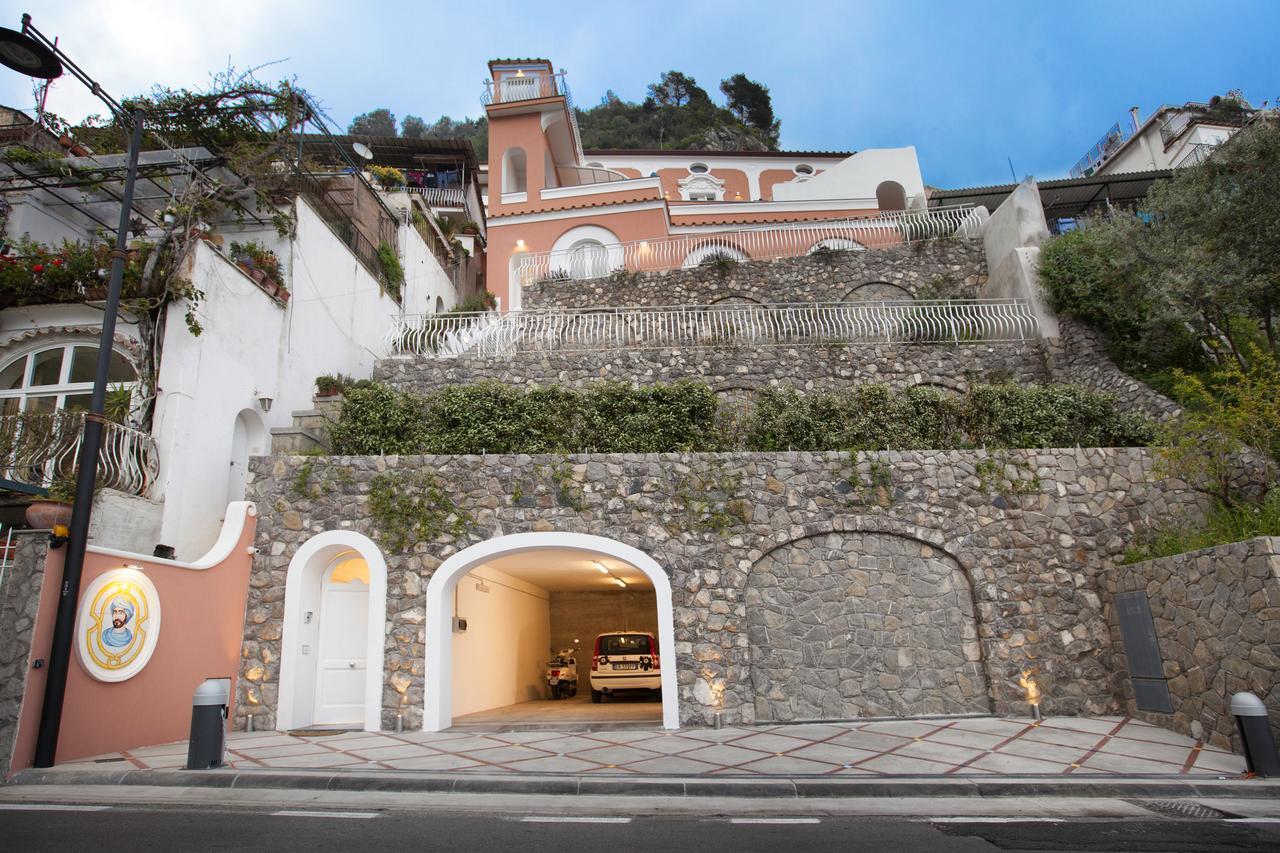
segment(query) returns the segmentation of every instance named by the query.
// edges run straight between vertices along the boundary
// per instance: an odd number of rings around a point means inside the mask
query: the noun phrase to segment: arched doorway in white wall
[[[284,730],[315,726],[372,730],[380,730],[386,610],[386,564],[379,549],[369,538],[351,531],[328,531],[312,537],[297,551],[289,566],[286,577],[277,729]]]
[[[246,409],[238,413],[233,423],[230,459],[227,485],[226,504],[243,500],[245,495],[248,461],[251,456],[262,455],[268,451],[266,445],[267,433],[261,417],[251,410]]]
[[[644,552],[612,539],[579,533],[541,532],[498,537],[470,547],[448,558],[434,573],[427,587],[424,729],[435,732],[462,723],[479,726],[535,722],[647,722],[666,728],[679,727],[671,584],[663,568]],[[570,647],[577,642],[577,696],[553,701],[545,678],[552,649]],[[632,661],[620,651],[623,644],[641,645],[647,661]],[[617,645],[596,649],[597,635],[625,638],[601,641]],[[609,651],[618,652],[618,660],[609,660]]]

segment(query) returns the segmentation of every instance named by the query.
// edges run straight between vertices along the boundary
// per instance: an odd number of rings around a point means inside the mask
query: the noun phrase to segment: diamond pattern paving
[[[455,773],[723,776],[748,778],[805,776],[984,775],[992,773],[1023,775],[1239,775],[1245,771],[1243,758],[1154,726],[1124,717],[1027,719],[968,718],[878,721],[703,729],[570,733],[553,731],[406,733],[339,732],[304,736],[278,732],[234,733],[228,737],[228,763],[238,769],[416,770]],[[186,744],[181,742],[151,746],[59,765],[64,768],[98,767],[117,761],[142,769],[180,768],[186,761]]]

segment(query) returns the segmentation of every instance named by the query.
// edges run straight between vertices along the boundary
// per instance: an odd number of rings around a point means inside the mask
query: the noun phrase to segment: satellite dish
[[[0,28],[0,63],[25,75],[43,79],[55,79],[63,73],[63,65],[52,50],[23,33],[6,28]]]
[[[359,142],[355,142],[352,146],[357,155],[358,155],[365,160],[372,160],[374,156],[373,153],[369,147],[363,143]]]

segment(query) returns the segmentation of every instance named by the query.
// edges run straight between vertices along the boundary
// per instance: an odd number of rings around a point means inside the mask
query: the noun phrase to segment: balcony
[[[464,208],[466,200],[465,190],[462,186],[454,187],[431,187],[407,185],[393,189],[398,192],[406,192],[421,197],[425,204],[433,208]]]
[[[485,81],[485,90],[481,97],[481,101],[484,106],[568,95],[568,90],[565,81],[565,71],[554,74],[531,73]]]
[[[521,254],[515,271],[521,286],[547,281],[600,278],[621,270],[632,272],[691,268],[723,258],[732,261],[767,260],[801,256],[818,251],[858,251],[942,237],[977,237],[985,213],[967,205],[885,213],[867,218],[782,225],[732,231],[709,231],[610,245],[581,245],[569,250]]]
[[[555,74],[533,73],[510,76],[484,82],[485,89],[481,96],[481,104],[486,107],[496,104],[505,104],[560,96],[564,98],[577,158],[582,158],[582,147],[576,112],[566,77],[566,72],[562,70]]]
[[[59,410],[45,413],[24,413],[0,416],[0,477],[22,485],[45,488],[60,479],[74,475],[79,459],[86,415],[83,411]],[[159,462],[155,442],[149,433],[113,422],[104,422],[102,444],[99,454],[97,485],[145,498],[157,479]]]
[[[524,353],[593,352],[671,348],[878,344],[931,344],[1024,341],[1039,334],[1035,317],[1026,299],[819,303],[764,305],[749,304],[613,308],[573,312],[547,311],[513,311],[504,315],[460,313],[396,316],[386,340],[390,353],[431,358],[455,358],[460,356],[509,357]]]

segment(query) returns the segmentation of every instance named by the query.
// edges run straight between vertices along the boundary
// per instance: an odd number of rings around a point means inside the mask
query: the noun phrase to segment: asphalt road
[[[1092,851],[1214,853],[1280,850],[1280,824],[1214,820],[1154,820],[974,821],[828,817],[817,818],[621,817],[561,814],[524,816],[362,811],[270,810],[106,807],[6,805],[0,806],[0,848],[27,853],[115,848],[137,853],[193,851],[420,851],[458,853],[475,851],[617,853],[689,850],[704,853],[793,850],[802,853],[877,851]]]

